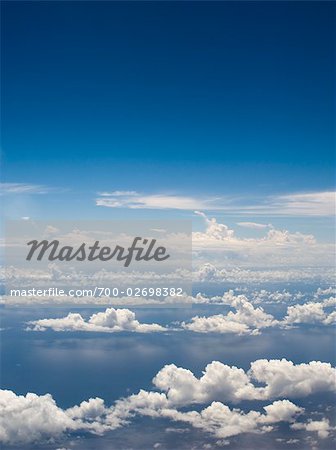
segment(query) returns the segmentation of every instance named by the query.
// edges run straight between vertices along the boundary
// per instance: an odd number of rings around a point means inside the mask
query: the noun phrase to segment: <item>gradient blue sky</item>
[[[285,194],[332,191],[334,187],[335,113],[334,103],[335,85],[335,3],[329,2],[75,2],[3,2],[2,53],[2,182],[47,186],[51,195],[14,195],[4,204],[8,217],[61,218],[93,218],[192,217],[194,208],[203,210],[202,205],[182,210],[138,210],[96,207],[97,191],[136,191],[146,195],[161,194],[204,199],[220,198],[218,202],[236,206],[245,205],[272,203],[283,217],[286,206],[277,196]],[[265,210],[263,221],[288,230],[312,233],[322,240],[333,240],[333,220],[324,216],[328,206],[323,206],[324,214],[302,214],[301,210],[287,218],[272,217],[272,209]],[[232,217],[236,212],[214,207],[212,215],[232,226],[242,218]],[[260,221],[260,216],[248,214],[246,220]],[[196,226],[202,226],[202,219],[196,218]],[[308,200],[313,208],[316,198]]]
[[[3,175],[6,181],[36,183],[73,188],[77,190],[130,189],[148,191],[168,189],[181,192],[225,194],[248,192],[263,193],[324,190],[333,187],[334,135],[334,4],[330,2],[258,3],[224,2],[173,3],[159,2],[137,3],[105,2],[4,2],[3,53]]]
[[[334,331],[320,301],[331,301],[332,289],[328,289],[334,272],[334,221],[332,214],[335,152],[335,2],[324,1],[198,2],[34,1],[2,1],[2,166],[0,194],[6,216],[17,219],[46,219],[90,219],[193,218],[194,295],[200,292],[208,302],[185,308],[136,308],[136,317],[142,323],[161,323],[173,328],[159,335],[124,332],[112,335],[71,331],[26,332],[29,320],[66,316],[70,309],[35,307],[1,308],[2,386],[19,394],[49,392],[62,409],[98,395],[109,405],[116,399],[135,393],[141,388],[153,391],[152,377],[167,363],[191,370],[199,378],[207,364],[217,360],[248,370],[252,362],[260,358],[285,358],[297,364],[312,361],[333,362],[335,358]],[[174,449],[215,448],[218,438],[178,422],[177,433],[167,432],[168,423],[139,416],[131,426],[94,437],[73,434],[49,443],[19,444],[15,449],[70,448],[111,450],[128,447]],[[312,390],[312,395],[294,401],[307,410],[302,420],[332,418],[331,435],[322,439],[314,432],[291,429],[283,424],[267,435],[247,433],[229,440],[231,449],[329,448],[335,431],[332,394]],[[246,296],[236,318],[239,324],[258,322],[262,307],[279,321],[294,304],[303,323],[287,328],[268,327],[259,334],[235,334],[199,333],[175,328],[197,314],[207,318],[228,312],[228,302],[213,304],[212,295],[222,295],[231,288]],[[25,425],[37,428],[49,419],[45,408],[40,416],[17,406],[7,425],[13,438],[25,434]],[[278,370],[275,384],[292,386],[291,372]],[[246,400],[237,406],[247,410],[261,410],[265,403]],[[50,282],[71,274],[49,265]],[[9,276],[26,279],[27,275],[9,266]],[[80,311],[87,321],[93,311],[72,307],[71,312]],[[307,373],[301,384],[314,380],[317,375]],[[214,384],[220,395],[222,379]],[[28,415],[34,420],[21,420]]]

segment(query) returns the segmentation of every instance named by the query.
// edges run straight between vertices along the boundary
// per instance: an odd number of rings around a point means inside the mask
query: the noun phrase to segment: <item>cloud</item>
[[[324,309],[335,304],[335,297],[331,297],[325,300],[321,303],[317,302],[309,302],[301,305],[301,304],[294,305],[287,308],[287,314],[283,320],[284,324],[292,325],[296,324],[305,323],[309,324],[318,323],[329,325],[336,321],[336,312],[334,311],[328,314]]]
[[[288,397],[296,398],[303,397],[319,392],[336,392],[336,370],[328,363],[313,361],[308,364],[304,363],[296,365],[292,362],[285,359],[279,360],[260,359],[251,363],[251,368],[247,372],[234,366],[228,366],[218,361],[214,361],[206,366],[205,370],[200,378],[195,377],[191,371],[177,367],[173,364],[167,365],[159,372],[153,380],[154,385],[162,391],[166,392],[168,400],[177,405],[181,404],[204,403],[216,400],[224,401],[239,402],[243,400],[265,400]]]
[[[291,427],[294,430],[304,430],[310,432],[317,432],[318,437],[322,439],[324,439],[328,437],[330,433],[330,431],[335,430],[335,429],[336,428],[331,426],[329,420],[325,418],[323,418],[323,419],[319,421],[309,420],[308,422],[304,423],[300,423],[300,422],[292,424]]]
[[[227,246],[228,242],[237,247],[242,247],[243,246],[247,247],[257,243],[259,248],[263,244],[267,244],[271,243],[276,244],[298,244],[302,243],[307,244],[315,244],[316,241],[313,235],[302,234],[298,232],[292,233],[287,230],[280,230],[276,229],[271,225],[267,225],[270,229],[264,237],[256,239],[249,238],[245,239],[236,237],[234,231],[224,224],[218,223],[215,218],[208,218],[203,212],[195,211],[195,214],[200,216],[204,219],[206,226],[206,232],[197,232],[193,233],[193,243],[197,244],[200,243],[205,244],[210,247],[217,243],[218,246],[218,241],[223,241]]]
[[[219,314],[208,317],[201,317],[197,316],[192,318],[190,323],[182,322],[182,327],[188,330],[203,333],[210,333],[214,332],[218,333],[257,334],[260,329],[274,326],[278,323],[272,315],[266,313],[261,307],[255,308],[244,295],[234,296],[231,290],[230,304],[237,312],[230,312],[226,315]]]
[[[302,279],[306,279],[312,276],[315,280],[323,278],[328,281],[329,277],[333,277],[334,258],[333,245],[325,243],[317,242],[313,235],[269,228],[258,238],[241,238],[235,235],[235,231],[225,224],[219,222],[214,218],[208,218],[204,213],[197,211],[197,215],[201,216],[205,224],[205,231],[192,232],[192,257],[195,270],[195,281],[204,281],[217,282],[228,281],[241,282],[286,281]],[[91,278],[101,281],[110,281],[114,280],[117,285],[125,285],[123,278],[127,279],[127,283],[134,283],[139,284],[139,279],[153,276],[149,268],[147,274],[143,272],[136,273],[122,272],[117,273],[113,270],[99,270],[97,265],[96,272],[90,274]],[[188,244],[188,238],[181,233],[170,233],[169,238],[165,237],[166,247],[172,250],[177,255],[181,255],[181,259],[174,260],[176,265],[177,260],[187,264]],[[57,266],[53,264],[43,269],[45,273],[45,283],[47,278],[53,279],[57,273],[62,284],[74,281],[83,283],[83,272],[73,268],[70,275],[66,273],[61,274],[61,265]],[[65,234],[67,241],[72,242],[75,247],[85,241],[83,235],[73,232]],[[181,279],[181,272],[174,274],[173,260],[168,260],[165,275],[171,276],[170,284],[174,286],[174,279],[175,275]],[[9,266],[5,269],[9,277],[9,281],[23,273]],[[31,286],[33,282],[32,276],[27,276],[25,286]],[[49,238],[55,236],[45,229],[44,236]],[[191,274],[187,275],[185,270],[182,280],[186,280]],[[121,242],[129,245],[124,235]],[[16,242],[7,242],[6,245],[14,246]],[[85,239],[98,237],[91,234]]]
[[[212,263],[207,262],[197,266],[193,273],[193,278],[194,282],[219,284],[228,282],[237,284],[252,283],[260,284],[270,282],[286,282],[311,281],[325,283],[333,282],[334,278],[334,267],[307,267],[259,268],[241,267],[237,266],[233,267],[222,267]]]
[[[232,409],[220,402],[212,402],[211,405],[199,412],[195,411],[183,412],[172,409],[162,411],[162,416],[167,417],[175,421],[184,422],[209,433],[217,438],[222,439],[238,435],[244,433],[264,433],[272,431],[273,428],[271,424],[282,422],[294,422],[296,416],[302,413],[303,409],[286,400],[274,402],[274,403],[265,407],[266,415],[253,410],[246,413],[239,409]]]
[[[264,229],[273,226],[270,224],[264,224],[252,222],[239,222],[236,224],[242,227],[254,229]]]
[[[219,333],[223,334],[227,333],[242,334],[255,334],[247,325],[238,321],[229,319],[225,316],[220,314],[207,317],[202,317],[196,316],[192,318],[190,323],[182,322],[181,326],[187,330],[196,332],[201,333]]]
[[[247,287],[241,288],[239,287],[234,289],[230,289],[221,295],[217,295],[212,297],[208,297],[200,293],[193,297],[193,303],[202,303],[218,305],[228,305],[234,308],[237,299],[241,292],[250,292],[242,297],[247,301],[256,305],[260,304],[285,303],[304,299],[304,295],[300,291],[290,292],[284,288],[282,291],[276,290],[272,291],[263,289],[259,290],[248,291]],[[245,296],[249,294],[249,299]],[[325,301],[332,301],[329,299]]]
[[[225,240],[229,240],[234,238],[234,231],[230,229],[227,225],[218,223],[216,219],[214,218],[209,219],[204,213],[199,211],[195,211],[195,214],[201,216],[204,220],[206,225],[206,229],[205,233],[193,233],[193,240],[195,241],[205,239],[210,239],[222,241]]]
[[[24,444],[45,442],[64,438],[66,434],[74,434],[86,432],[100,435],[104,433],[127,425],[136,416],[145,416],[158,419],[163,418],[193,426],[221,439],[245,433],[264,433],[273,431],[273,425],[282,422],[289,422],[294,430],[318,431],[320,437],[325,438],[330,428],[326,421],[296,423],[296,417],[303,414],[305,410],[286,399],[282,398],[264,406],[262,411],[252,409],[246,412],[237,408],[231,408],[223,401],[236,403],[246,400],[257,400],[288,396],[299,397],[318,392],[335,390],[334,370],[329,364],[317,362],[296,365],[286,360],[258,360],[251,363],[251,369],[246,372],[242,369],[215,361],[207,365],[202,376],[198,378],[190,371],[171,364],[163,367],[153,379],[154,387],[162,392],[141,390],[137,393],[118,400],[112,406],[106,406],[102,398],[93,398],[67,409],[60,408],[50,394],[38,395],[31,393],[20,395],[8,390],[0,390],[0,442],[7,444]],[[207,405],[201,410],[190,409],[189,406],[196,403]],[[265,387],[260,386],[265,383]]]
[[[264,290],[256,291],[251,294],[252,299],[250,302],[245,295],[235,295],[234,290],[229,290],[221,296],[207,297],[199,293],[193,299],[193,303],[220,305],[227,305],[234,309],[235,313],[231,311],[226,314],[218,314],[205,317],[196,316],[191,318],[189,322],[182,322],[181,325],[184,329],[200,333],[223,333],[250,334],[254,335],[259,334],[262,329],[272,327],[290,328],[295,325],[302,324],[313,324],[330,325],[336,322],[336,310],[328,313],[327,309],[335,305],[336,301],[336,297],[330,297],[325,299],[321,302],[309,302],[302,304],[296,304],[287,307],[286,315],[281,320],[277,320],[270,314],[266,313],[262,307],[255,307],[252,303],[271,303],[275,302],[302,299],[303,295],[301,293],[291,294],[286,291],[278,292],[280,291],[271,292]]]
[[[11,194],[46,194],[52,191],[54,190],[50,188],[43,185],[38,185],[26,183],[0,183],[0,195]]]
[[[173,285],[187,279],[192,279],[197,289],[202,290],[212,285],[219,289],[223,289],[228,283],[237,287],[233,290],[225,291],[222,295],[206,296],[200,292],[193,296],[185,294],[178,297],[164,297],[156,301],[148,297],[123,296],[119,298],[109,297],[74,297],[70,299],[66,296],[52,297],[48,296],[42,297],[17,297],[9,295],[3,295],[0,299],[0,304],[50,304],[54,305],[67,304],[90,304],[103,307],[110,306],[127,306],[158,304],[163,305],[203,303],[205,304],[230,305],[237,293],[244,292],[249,297],[249,301],[255,305],[277,303],[281,302],[290,303],[301,301],[306,294],[299,291],[295,292],[290,292],[286,290],[269,290],[261,289],[252,291],[243,286],[247,283],[257,286],[263,283],[294,283],[307,281],[316,283],[334,282],[334,269],[315,269],[253,270],[237,268],[227,269],[219,269],[211,264],[204,264],[192,273],[188,271],[181,271],[165,278],[167,285]],[[54,266],[48,270],[44,270],[37,273],[12,267],[0,268],[0,282],[11,280],[12,284],[25,282],[27,289],[38,285],[46,288],[66,276],[71,277],[72,286],[76,285],[86,287],[87,279],[79,272],[63,272]],[[92,281],[96,280],[98,286],[117,285],[124,282],[123,273],[101,272],[92,276]],[[135,286],[138,279],[137,274],[133,279],[132,274],[127,273],[127,282],[129,286]],[[142,274],[150,283],[157,276],[151,272]],[[317,293],[308,294],[314,299],[318,300]],[[323,300],[332,304],[334,297]],[[328,307],[327,302],[324,307]]]
[[[238,214],[272,216],[332,216],[334,211],[335,192],[331,191],[326,191],[303,193],[292,193],[284,195],[275,195],[260,197],[233,197],[218,195],[220,196],[186,196],[175,194],[167,194],[163,193],[147,194],[141,193],[134,191],[118,191],[106,192],[99,192],[96,201],[96,205],[114,208],[147,209],[170,209],[224,211],[229,214]],[[256,224],[253,222],[241,222],[242,226],[249,226],[245,224],[253,224],[260,227],[264,224]]]
[[[326,309],[335,305],[336,301],[335,297],[330,297],[320,302],[309,302],[302,304],[296,304],[292,306],[288,306],[286,313],[282,320],[277,320],[270,314],[266,313],[262,307],[253,305],[261,302],[267,303],[266,298],[269,299],[268,303],[298,299],[303,297],[298,294],[291,295],[287,291],[270,293],[264,290],[252,293],[252,302],[244,295],[235,295],[233,290],[229,290],[221,296],[207,297],[199,293],[193,299],[193,303],[220,305],[227,305],[233,308],[235,312],[230,311],[226,315],[222,314],[218,314],[205,317],[195,316],[190,319],[190,322],[182,322],[181,325],[184,329],[200,333],[222,333],[249,334],[253,335],[260,334],[261,329],[272,327],[290,328],[295,325],[302,324],[313,324],[330,325],[336,322],[336,311],[328,313]]]
[[[135,314],[128,309],[121,309],[107,308],[104,312],[100,312],[92,315],[87,321],[78,313],[69,313],[66,317],[53,319],[41,319],[29,322],[28,330],[35,331],[44,331],[48,329],[51,329],[55,331],[75,331],[98,332],[114,333],[123,331],[143,333],[166,331],[165,328],[157,324],[143,324],[135,319]]]
[[[108,192],[104,191],[106,192],[99,192],[98,194],[99,196],[108,197],[127,197],[138,196],[138,193],[135,191],[116,191]]]
[[[277,290],[273,291],[262,289],[261,290],[253,291],[251,294],[252,299],[251,301],[256,304],[261,303],[285,303],[293,301],[300,300],[304,297],[303,293],[299,291],[295,292],[290,292],[284,288],[282,291]]]
[[[103,312],[98,312],[86,320],[78,313],[69,313],[66,317],[51,319],[47,318],[29,322],[28,331],[44,331],[48,329],[59,331],[116,332],[125,331],[142,332],[154,332],[186,330],[199,333],[226,333],[258,335],[265,328],[275,327],[287,329],[302,323],[329,325],[336,321],[336,311],[329,313],[325,311],[336,303],[336,299],[332,297],[327,298],[321,302],[310,302],[287,307],[286,315],[280,320],[276,320],[274,316],[266,312],[259,304],[260,302],[267,303],[266,299],[269,298],[269,303],[281,301],[287,302],[289,298],[293,300],[302,297],[298,294],[292,295],[285,291],[281,292],[256,291],[251,294],[251,301],[244,295],[240,294],[236,295],[233,290],[229,290],[221,296],[207,297],[199,293],[194,297],[186,295],[177,298],[173,297],[157,302],[157,304],[171,306],[175,303],[182,304],[202,304],[230,306],[233,310],[225,314],[219,314],[207,316],[193,316],[189,322],[182,321],[179,329],[174,322],[174,328],[164,327],[157,324],[143,324],[136,320],[134,312],[127,309],[120,309],[108,308]],[[135,303],[144,304],[152,300],[139,297],[135,298],[123,298]]]
[[[274,207],[282,208],[283,210],[282,214],[287,215],[295,215],[297,214],[311,216],[324,216],[333,215],[335,210],[335,191],[325,191],[323,192],[301,193],[295,193],[287,195],[282,195],[275,198],[273,202]]]
[[[207,198],[205,199],[200,199],[188,196],[183,196],[168,194],[142,194],[132,191],[116,191],[112,192],[105,192],[98,194],[100,195],[96,200],[96,205],[113,208],[147,209],[168,209],[191,210],[200,208],[201,209],[211,209],[211,204],[213,204],[214,199]]]
[[[203,218],[205,225],[205,231],[197,231],[192,233],[193,257],[196,262],[209,263],[228,268],[233,265],[241,268],[246,267],[271,267],[275,268],[286,267],[333,267],[333,247],[332,243],[318,242],[312,234],[306,234],[297,231],[293,232],[285,229],[277,229],[270,225],[263,236],[255,238],[246,238],[237,236],[232,228],[223,223],[219,223],[216,218],[210,218],[203,212],[195,211],[195,214]]]
[[[324,307],[335,306],[336,304],[336,297],[329,296],[331,297],[324,299],[322,303]]]
[[[278,400],[269,405],[265,406],[264,409],[268,415],[263,419],[265,423],[271,423],[284,421],[287,422],[292,422],[294,417],[299,414],[303,413],[304,409],[298,407],[288,400]]]
[[[59,437],[64,433],[68,431],[86,430],[100,435],[106,428],[98,422],[91,422],[90,411],[97,410],[97,405],[102,406],[102,399],[91,399],[77,408],[83,413],[77,414],[82,420],[78,420],[71,414],[71,410],[67,411],[62,409],[57,406],[55,401],[50,394],[40,396],[33,393],[27,393],[25,396],[21,395],[17,395],[13,392],[8,390],[0,390],[0,442],[12,444],[23,444],[43,441]]]
[[[153,379],[153,384],[160,390],[165,392],[169,401],[173,405],[182,405],[184,406],[197,403],[202,404],[214,401],[234,402],[236,403],[242,400],[242,398],[251,398],[254,391],[254,386],[250,381],[248,376],[243,369],[226,365],[218,361],[214,361],[207,365],[201,377],[197,378],[190,370],[182,368],[172,364],[164,366]]]
[[[292,398],[297,398],[307,396],[319,392],[336,392],[336,370],[328,363],[313,361],[296,365],[291,361],[285,359],[277,360],[260,359],[252,363],[249,373],[250,378],[266,385],[264,388],[256,388],[263,398],[275,398],[288,396]]]
[[[106,407],[103,400],[99,398],[90,399],[77,406],[64,410],[60,408],[50,394],[39,396],[30,392],[25,396],[20,396],[11,391],[0,390],[0,442],[8,444],[22,444],[37,443],[64,438],[64,433],[75,432],[88,432],[100,435],[107,432],[128,424],[130,419],[136,415],[168,419],[189,424],[221,438],[233,436],[248,432],[269,432],[273,429],[268,425],[284,421],[293,423],[297,415],[302,413],[303,409],[286,400],[278,401],[264,407],[266,414],[253,410],[246,413],[238,409],[231,409],[226,405],[219,402],[212,402],[211,405],[199,412],[195,411],[182,412],[171,406],[165,395],[155,392],[140,391],[139,393],[118,401],[112,407]]]
[[[318,297],[328,295],[336,294],[336,288],[332,286],[329,287],[324,289],[320,288],[317,289],[315,296]]]
[[[287,324],[310,323],[322,322],[326,319],[326,314],[323,308],[323,303],[315,303],[309,302],[311,303],[307,303],[300,305],[301,304],[289,306],[287,310],[287,314],[284,320]]]
[[[323,323],[327,325],[329,325],[336,324],[336,311],[334,311],[328,315],[327,316],[325,319]]]

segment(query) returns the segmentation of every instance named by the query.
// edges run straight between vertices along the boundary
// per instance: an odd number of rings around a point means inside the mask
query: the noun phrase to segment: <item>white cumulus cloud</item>
[[[106,406],[102,398],[93,398],[67,409],[60,408],[50,394],[38,395],[31,393],[20,395],[8,390],[0,390],[0,443],[21,445],[59,440],[70,434],[76,434],[83,431],[100,435],[128,424],[136,416],[143,416],[169,419],[175,422],[182,422],[211,434],[219,440],[244,433],[264,433],[273,431],[273,425],[282,422],[289,422],[293,430],[316,431],[321,438],[326,438],[331,430],[329,422],[325,419],[318,421],[296,422],[297,415],[304,415],[304,409],[296,405],[285,397],[300,397],[322,391],[326,392],[335,390],[335,374],[329,363],[315,362],[295,365],[288,360],[258,360],[251,363],[251,369],[247,372],[240,368],[228,366],[216,360],[209,364],[199,379],[190,371],[171,364],[162,368],[153,379],[154,386],[162,392],[141,390],[137,393],[118,400],[112,406]],[[263,411],[232,408],[223,402],[236,403],[246,400],[267,400],[281,398],[263,406]],[[207,405],[200,411],[189,408],[196,403]]]
[[[44,331],[48,329],[51,329],[55,331],[75,331],[98,332],[102,332],[111,333],[125,331],[144,333],[165,331],[165,328],[157,324],[148,324],[140,323],[135,317],[135,313],[127,309],[121,309],[107,308],[104,312],[100,312],[92,315],[87,321],[78,313],[70,313],[66,316],[61,318],[41,319],[29,322],[29,330],[36,331]]]
[[[335,430],[335,427],[332,427],[328,419],[324,418],[323,419],[319,421],[309,420],[308,422],[304,423],[299,422],[297,423],[292,424],[291,427],[294,430],[304,430],[310,432],[316,432],[319,438],[324,439],[328,437],[330,433],[330,431]]]
[[[212,332],[221,333],[254,334],[258,333],[260,329],[274,326],[278,324],[272,315],[268,314],[260,307],[254,307],[244,295],[233,296],[231,291],[230,305],[235,308],[236,312],[229,311],[227,315],[220,314],[207,317],[201,317],[197,316],[192,318],[190,323],[183,322],[181,327],[195,332],[206,333]],[[221,299],[224,300],[225,296]]]
[[[177,367],[173,364],[167,365],[159,372],[153,380],[154,385],[167,394],[167,398],[174,404],[203,403],[216,400],[238,402],[242,400],[272,399],[290,396],[294,398],[306,396],[318,392],[336,392],[336,371],[330,364],[316,361],[296,365],[292,362],[285,359],[279,360],[260,359],[251,363],[251,369],[246,372],[242,369],[224,364],[218,361],[214,361],[206,366],[202,376],[198,378],[189,370]]]

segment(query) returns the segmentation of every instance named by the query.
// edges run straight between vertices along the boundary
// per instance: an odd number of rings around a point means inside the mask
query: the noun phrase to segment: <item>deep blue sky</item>
[[[5,167],[3,175],[7,181],[42,183],[79,189],[131,189],[153,191],[168,189],[185,192],[226,194],[233,192],[284,192],[329,189],[333,186],[334,120],[334,77],[335,5],[331,2],[213,2],[126,2],[3,2],[3,11],[3,160]]]

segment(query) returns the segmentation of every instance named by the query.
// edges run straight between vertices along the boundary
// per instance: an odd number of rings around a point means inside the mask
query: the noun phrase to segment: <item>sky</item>
[[[21,182],[75,190],[86,195],[101,190],[170,191],[200,195],[264,194],[329,190],[333,188],[334,130],[334,6],[331,2],[247,3],[222,2],[189,4],[158,2],[139,3],[109,2],[3,2],[3,56],[3,179],[9,182]]]
[[[4,1],[1,5],[1,41],[2,137],[0,198],[5,219],[17,219],[16,226],[1,223],[2,247],[16,254],[28,228],[36,229],[37,219],[43,236],[54,237],[61,232],[57,220],[71,220],[62,236],[75,244],[96,239],[99,220],[125,220],[120,236],[128,240],[127,230],[138,230],[141,219],[154,219],[151,231],[161,238],[166,231],[169,250],[182,249],[176,238],[192,243],[192,266],[172,272],[174,283],[192,282],[192,291],[183,294],[177,305],[173,296],[153,303],[146,297],[125,296],[113,300],[87,296],[84,307],[79,299],[12,297],[3,291],[9,276],[13,286],[45,287],[55,286],[88,287],[83,267],[40,263],[38,270],[14,263],[0,268],[1,387],[0,392],[0,442],[5,450],[114,450],[298,449],[331,449],[335,440],[335,268],[334,251],[335,171],[335,4],[331,2],[225,2]],[[133,289],[140,284],[132,266],[127,275],[109,269],[94,272],[88,282],[110,288],[127,284]],[[155,281],[169,283],[171,274],[159,278],[145,267],[142,281],[152,286]],[[182,233],[178,219],[192,221],[192,233]],[[91,229],[78,219],[91,220]],[[169,233],[168,219],[175,229]]]

